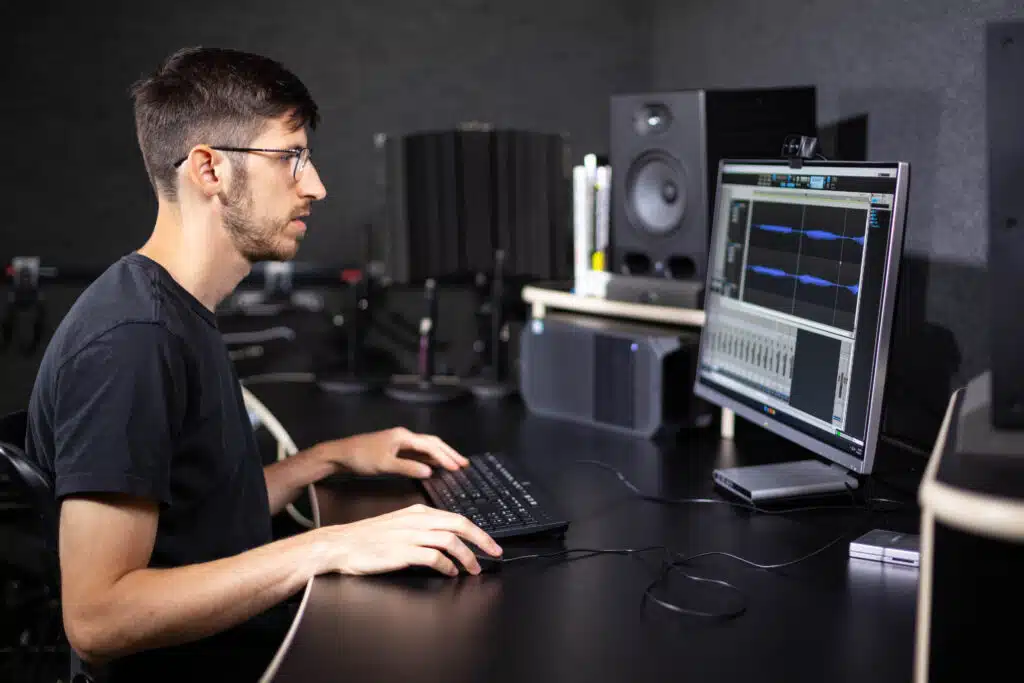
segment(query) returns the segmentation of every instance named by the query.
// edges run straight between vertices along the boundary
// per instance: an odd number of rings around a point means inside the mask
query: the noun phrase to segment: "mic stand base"
[[[317,384],[323,391],[344,395],[350,395],[366,393],[377,389],[385,382],[381,379],[377,379],[359,374],[351,371],[344,371],[337,373],[330,373],[317,376]]]
[[[418,380],[413,383],[393,382],[384,388],[385,394],[394,399],[407,403],[432,404],[448,402],[466,395],[466,389],[460,385],[450,384],[440,384],[435,382]]]
[[[484,377],[478,377],[466,380],[465,384],[473,395],[478,399],[489,400],[498,400],[503,399],[518,393],[518,388],[512,383]]]

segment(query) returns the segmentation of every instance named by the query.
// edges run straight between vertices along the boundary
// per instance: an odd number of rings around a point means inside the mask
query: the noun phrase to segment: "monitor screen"
[[[805,162],[801,168],[791,168],[787,161],[723,161],[720,165],[709,257],[704,323],[695,388],[697,394],[858,473],[870,473],[878,432],[899,261],[902,247],[909,166],[902,163]]]

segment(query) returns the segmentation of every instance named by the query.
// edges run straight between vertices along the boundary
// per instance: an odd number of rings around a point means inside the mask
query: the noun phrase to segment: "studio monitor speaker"
[[[534,319],[522,329],[520,349],[521,369],[520,390],[527,407],[536,414],[585,424],[645,438],[671,434],[681,429],[707,426],[712,420],[710,405],[694,396],[692,389],[700,333],[595,317],[560,313],[548,313],[543,319]]]
[[[723,158],[778,158],[787,134],[816,135],[816,99],[814,87],[741,90],[697,90],[612,96],[610,113],[613,217],[611,235],[611,270],[618,274],[673,280],[704,280],[718,163]]]
[[[986,92],[989,220],[988,265],[990,296],[990,335],[992,387],[992,419],[994,426],[1004,429],[1024,429],[1024,355],[1020,351],[1024,340],[1024,317],[1007,308],[1006,303],[1024,299],[1024,278],[1020,275],[1024,260],[1024,195],[1020,190],[1024,175],[1024,93],[1019,86],[1024,62],[1024,21],[989,23],[986,36]]]

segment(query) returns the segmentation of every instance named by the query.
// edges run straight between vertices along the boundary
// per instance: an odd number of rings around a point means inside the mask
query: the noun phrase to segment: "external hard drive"
[[[852,557],[905,566],[918,567],[920,562],[919,547],[919,539],[917,535],[878,529],[875,529],[850,542],[849,553]]]

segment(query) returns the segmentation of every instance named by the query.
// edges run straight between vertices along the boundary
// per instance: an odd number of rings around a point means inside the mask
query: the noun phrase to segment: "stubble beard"
[[[298,249],[297,244],[283,238],[283,233],[288,223],[281,224],[268,217],[255,217],[253,207],[254,203],[247,176],[243,173],[236,176],[224,202],[223,220],[225,228],[238,252],[251,263],[266,261],[286,261],[294,258]]]

